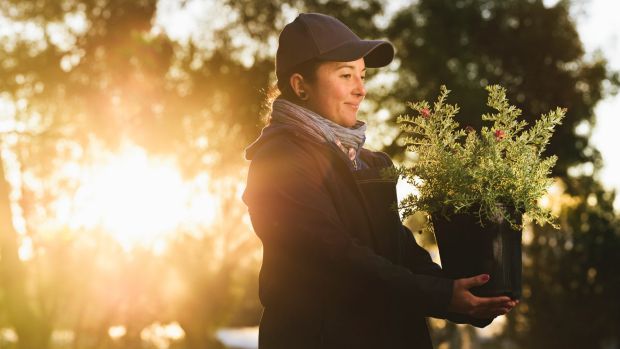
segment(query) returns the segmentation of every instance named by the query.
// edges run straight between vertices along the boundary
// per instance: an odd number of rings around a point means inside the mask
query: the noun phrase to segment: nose
[[[361,76],[358,76],[356,80],[356,84],[354,89],[352,93],[363,98],[366,94],[366,90],[364,85],[364,81]]]

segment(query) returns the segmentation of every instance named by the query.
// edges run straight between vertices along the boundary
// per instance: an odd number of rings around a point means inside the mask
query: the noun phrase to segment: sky
[[[620,12],[620,0],[587,0],[575,7],[573,15],[576,19],[578,31],[588,55],[600,50],[608,60],[610,68],[620,71],[620,22],[617,17]],[[601,174],[601,180],[608,189],[615,189],[618,195],[614,206],[618,212],[620,208],[620,138],[615,132],[620,129],[620,95],[608,97],[599,103],[595,108],[596,123],[592,131],[590,140],[595,147],[600,150],[603,157],[604,165]]]

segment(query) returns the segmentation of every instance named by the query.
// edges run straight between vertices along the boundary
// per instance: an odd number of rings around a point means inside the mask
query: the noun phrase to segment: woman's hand
[[[478,297],[472,294],[469,290],[470,288],[482,285],[489,281],[489,275],[483,274],[468,278],[458,279],[454,281],[453,292],[449,311],[468,315],[475,318],[482,319],[487,319],[496,317],[507,313],[520,302],[517,300],[513,300],[506,296],[496,297]]]

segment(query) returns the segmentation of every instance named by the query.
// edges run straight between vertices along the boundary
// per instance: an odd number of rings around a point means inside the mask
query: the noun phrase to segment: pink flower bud
[[[497,141],[498,141],[502,140],[505,136],[505,132],[502,130],[496,130],[494,134]]]
[[[471,126],[467,125],[469,126],[466,126],[465,131],[468,133],[475,132],[475,129]]]
[[[423,117],[425,118],[429,118],[430,116],[430,112],[428,108],[423,108],[420,112]]]

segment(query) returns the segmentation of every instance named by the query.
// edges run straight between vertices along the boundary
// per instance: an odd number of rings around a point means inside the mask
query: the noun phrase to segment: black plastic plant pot
[[[483,228],[479,223],[478,217],[472,214],[458,214],[450,216],[450,220],[440,216],[432,218],[443,270],[450,277],[455,279],[469,277],[481,274],[490,274],[490,280],[484,285],[470,289],[473,294],[481,297],[508,296],[513,299],[520,299],[522,292],[522,239],[522,232],[511,228],[509,222],[505,221],[494,223],[486,222]]]

